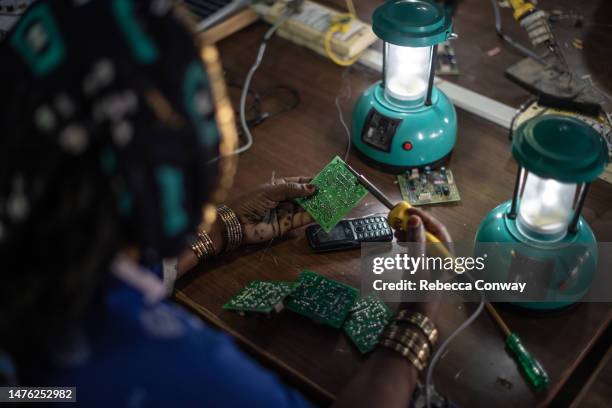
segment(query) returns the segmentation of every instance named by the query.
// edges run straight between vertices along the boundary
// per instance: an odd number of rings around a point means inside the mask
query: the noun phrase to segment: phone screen
[[[319,242],[322,243],[345,240],[348,238],[345,232],[345,227],[342,223],[338,223],[328,234],[322,229],[314,233]]]

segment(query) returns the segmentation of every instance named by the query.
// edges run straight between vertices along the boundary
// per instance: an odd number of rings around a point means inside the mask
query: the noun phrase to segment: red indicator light
[[[409,142],[404,142],[402,146],[404,150],[409,151],[413,148],[413,144],[412,143],[408,141]]]

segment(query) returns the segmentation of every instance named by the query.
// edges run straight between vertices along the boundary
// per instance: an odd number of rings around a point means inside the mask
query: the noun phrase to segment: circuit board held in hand
[[[228,301],[223,307],[223,309],[232,310],[240,312],[250,312],[263,313],[280,312],[284,306],[283,301],[294,289],[297,284],[293,282],[271,281],[253,281],[248,284],[237,294]]]
[[[358,300],[354,305],[350,312],[343,326],[344,331],[361,353],[366,354],[374,349],[378,341],[380,335],[392,317],[392,313],[385,303],[372,294]]]
[[[352,209],[367,195],[367,190],[360,184],[358,180],[347,168],[343,160],[336,156],[310,183],[317,187],[317,192],[310,196],[296,199],[296,202],[304,208],[323,229],[324,231],[328,232]]]
[[[318,322],[328,325],[335,328],[340,328],[344,322],[349,312],[352,308],[358,296],[358,290],[350,286],[315,273],[311,271],[305,270],[300,275],[297,286],[288,298],[286,304],[287,308],[292,311]]]
[[[459,193],[452,171],[443,167],[435,170],[431,170],[426,167],[421,173],[418,169],[414,169],[409,173],[398,175],[397,178],[402,197],[406,201],[415,206],[451,202],[456,202],[461,200]]]

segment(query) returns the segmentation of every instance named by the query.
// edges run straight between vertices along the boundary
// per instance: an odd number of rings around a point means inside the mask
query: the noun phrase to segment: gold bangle
[[[214,245],[209,235],[204,231],[200,231],[197,237],[193,243],[191,247],[199,261],[203,261],[212,258],[216,253]]]
[[[422,330],[425,336],[428,340],[432,348],[436,344],[438,337],[438,331],[436,327],[432,321],[426,316],[420,313],[416,312],[410,312],[406,310],[401,310],[397,316],[396,315],[395,321],[402,322],[406,322],[411,324],[417,327]]]
[[[428,340],[421,334],[415,331],[408,329],[403,329],[392,326],[387,328],[382,332],[381,337],[400,343],[409,348],[414,354],[425,366],[430,356],[430,348]]]
[[[413,355],[409,348],[400,343],[390,340],[384,339],[379,341],[378,345],[382,347],[388,348],[397,352],[410,361],[413,366],[419,371],[423,371],[424,365],[417,357]]]
[[[243,233],[241,224],[236,214],[227,205],[222,205],[217,208],[217,211],[225,227],[224,233],[226,240],[225,252],[232,251],[238,248],[242,244],[243,238]]]

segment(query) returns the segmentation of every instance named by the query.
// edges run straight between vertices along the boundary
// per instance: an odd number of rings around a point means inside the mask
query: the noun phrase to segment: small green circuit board
[[[337,156],[310,182],[317,187],[317,192],[311,196],[296,199],[297,203],[302,206],[327,233],[352,209],[367,195],[367,190],[360,184],[358,180],[347,168],[343,160]]]
[[[392,317],[392,313],[385,303],[380,300],[376,296],[372,294],[358,300],[354,305],[350,312],[343,326],[344,331],[362,354],[366,354],[374,349],[378,341],[380,335]]]
[[[253,281],[248,284],[237,294],[228,301],[223,307],[223,309],[232,310],[240,312],[250,312],[263,313],[280,312],[284,306],[283,302],[288,295],[294,290],[296,283],[292,282],[272,281]]]
[[[304,270],[300,275],[298,285],[288,298],[286,304],[288,309],[316,321],[330,326],[336,328],[340,328],[354,304],[358,296],[358,292],[355,288],[307,270]]]
[[[441,169],[431,170],[427,169],[421,172],[414,168],[410,173],[398,175],[397,178],[401,193],[404,200],[415,206],[433,204],[452,202],[456,202],[461,200],[452,171],[441,166]]]

